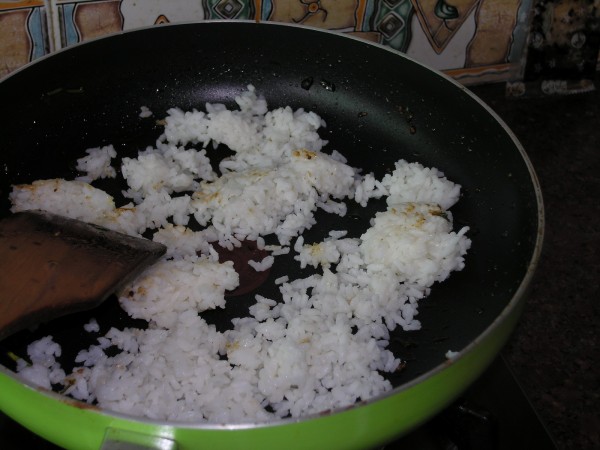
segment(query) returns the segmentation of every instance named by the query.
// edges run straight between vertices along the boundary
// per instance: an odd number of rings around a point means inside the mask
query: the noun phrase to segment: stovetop
[[[556,446],[548,432],[536,413],[504,358],[500,355],[482,376],[453,404],[427,423],[409,434],[384,446],[379,450],[516,450],[523,449],[556,450]],[[26,430],[6,416],[0,413],[0,447],[4,450],[13,450],[27,448],[34,448],[38,450],[54,450],[59,448]]]
[[[457,401],[426,424],[408,435],[386,446],[384,450],[518,450],[522,449],[557,450],[556,445],[545,426],[540,419],[503,356],[499,356],[488,369]]]

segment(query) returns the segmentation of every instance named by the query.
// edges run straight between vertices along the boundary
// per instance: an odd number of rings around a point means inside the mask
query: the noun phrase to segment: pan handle
[[[102,445],[99,450],[177,450],[178,446],[174,440],[160,436],[155,436],[132,431],[113,428],[109,427],[106,431]]]

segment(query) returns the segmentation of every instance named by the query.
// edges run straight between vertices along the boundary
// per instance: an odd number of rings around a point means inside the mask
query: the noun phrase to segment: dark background
[[[494,109],[520,139],[536,170],[543,192],[546,216],[545,240],[539,267],[534,279],[522,319],[504,351],[505,356],[537,411],[553,436],[559,449],[600,449],[600,353],[599,349],[600,301],[600,92],[537,98],[506,98],[503,85],[477,86],[471,89]],[[596,75],[595,86],[600,86],[600,77]]]

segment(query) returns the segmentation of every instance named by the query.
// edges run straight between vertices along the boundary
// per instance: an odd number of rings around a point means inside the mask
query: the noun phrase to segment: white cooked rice
[[[147,107],[145,106],[141,106],[140,109],[139,117],[143,118],[147,118],[152,116],[153,114],[151,110]]]
[[[95,318],[92,318],[88,323],[84,325],[84,330],[88,332],[89,333],[95,332],[99,332],[100,330],[99,324]]]
[[[274,256],[272,255],[268,255],[260,261],[249,260],[248,263],[256,272],[260,272],[265,271],[272,267],[272,266],[274,262]]]
[[[297,417],[348,406],[392,389],[384,374],[397,368],[401,361],[387,349],[390,331],[399,326],[406,330],[419,330],[418,302],[429,294],[432,285],[464,267],[464,256],[470,245],[465,228],[453,232],[450,208],[459,198],[460,188],[436,169],[400,160],[392,173],[378,180],[371,174],[360,176],[337,150],[328,155],[320,151],[326,145],[317,132],[325,123],[317,114],[287,107],[269,111],[266,102],[251,86],[235,99],[239,109],[229,110],[222,104],[205,104],[205,111],[168,110],[164,133],[153,147],[140,152],[136,158],[124,158],[120,171],[129,188],[123,195],[134,201],[117,209],[111,196],[81,181],[45,180],[14,187],[10,197],[13,210],[44,209],[136,235],[154,229],[153,239],[168,246],[167,256],[119,293],[120,304],[130,316],[148,321],[148,329],[110,329],[95,345],[78,353],[75,371],[66,375],[56,360],[61,349],[49,336],[29,346],[30,365],[19,361],[18,370],[23,377],[41,386],[64,385],[68,395],[110,410],[158,419],[216,423],[264,422],[287,416]],[[233,319],[231,329],[221,333],[198,314],[205,310],[226,307],[225,292],[238,286],[238,276],[231,263],[220,263],[214,245],[235,248],[245,239],[254,240],[271,255],[249,263],[258,272],[277,264],[277,257],[293,250],[299,267],[313,266],[317,273],[295,280],[286,275],[273,280],[280,293],[277,299],[257,295],[249,316]],[[348,238],[345,230],[332,230],[322,242],[305,243],[302,233],[314,225],[316,209],[344,216],[348,198],[365,207],[370,199],[385,197],[389,208],[373,217],[372,226],[359,238]],[[106,171],[108,152],[89,151],[80,168],[90,179]],[[236,154],[220,163],[221,177],[214,173],[204,147],[224,144]],[[187,227],[191,216],[205,228],[197,232]],[[263,236],[275,235],[281,245],[266,245]],[[109,357],[106,350],[116,345],[122,352]],[[89,323],[85,328],[97,332],[97,324]]]
[[[102,147],[86,149],[87,156],[77,160],[77,164],[76,169],[87,174],[79,177],[77,179],[88,183],[101,178],[116,178],[116,170],[111,165],[112,158],[117,156],[115,149],[112,145]]]

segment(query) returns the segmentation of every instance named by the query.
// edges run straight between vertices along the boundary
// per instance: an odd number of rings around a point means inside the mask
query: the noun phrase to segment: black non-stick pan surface
[[[443,363],[448,350],[459,351],[471,343],[499,317],[531,271],[541,244],[541,198],[533,170],[516,140],[497,118],[466,90],[441,75],[390,50],[355,39],[301,27],[243,22],[215,22],[159,27],[90,42],[46,58],[0,83],[0,171],[0,213],[7,216],[10,185],[39,179],[77,176],[74,164],[87,148],[113,144],[120,157],[131,156],[153,144],[162,131],[155,119],[164,117],[168,108],[203,109],[206,102],[220,102],[234,108],[233,98],[251,84],[266,98],[270,109],[287,105],[317,112],[327,124],[320,135],[329,141],[326,151],[338,150],[355,166],[380,177],[394,169],[394,162],[401,158],[441,169],[449,179],[462,185],[462,198],[452,209],[456,230],[467,224],[472,245],[463,271],[453,273],[448,281],[433,287],[431,295],[420,303],[418,318],[423,328],[415,332],[393,331],[390,349],[406,362],[405,369],[390,377],[397,387]],[[32,331],[22,332],[2,342],[2,363],[11,366],[7,351],[22,355],[31,339],[51,334],[63,345],[65,362],[98,336],[83,332],[82,325],[92,317],[98,318],[103,332],[112,326],[123,328],[132,324],[114,299],[97,310],[60,319]],[[366,209],[350,205],[346,218],[318,213],[318,226],[307,234],[307,241],[321,239],[330,229],[348,229],[351,237],[363,233],[374,213],[386,207],[376,200]],[[228,303],[228,309],[207,314],[207,319],[224,329],[252,303],[255,292],[270,294],[268,283]],[[303,275],[295,265],[282,260],[270,271],[271,280],[287,273],[291,278]],[[155,114],[153,119],[140,119],[140,106],[146,106]],[[116,195],[122,187],[107,182],[104,187]]]

